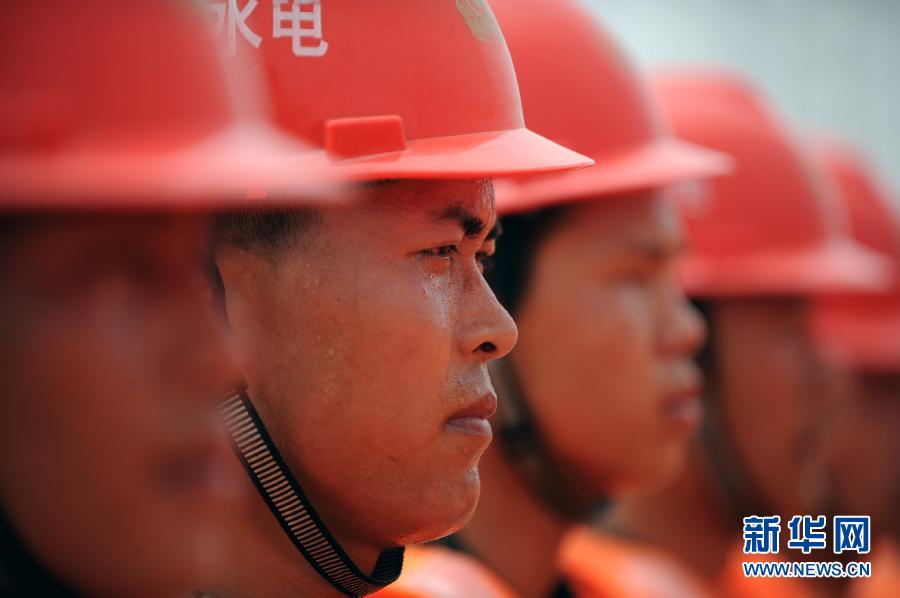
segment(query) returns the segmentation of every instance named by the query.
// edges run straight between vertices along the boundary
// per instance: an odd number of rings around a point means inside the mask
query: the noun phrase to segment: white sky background
[[[735,68],[752,78],[796,128],[831,131],[850,140],[868,154],[900,208],[900,0],[584,0],[617,36],[640,66],[707,63]]]

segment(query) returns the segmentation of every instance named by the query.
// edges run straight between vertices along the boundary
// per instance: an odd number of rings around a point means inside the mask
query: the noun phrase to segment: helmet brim
[[[812,325],[816,340],[827,356],[851,370],[900,372],[900,294],[895,293],[887,296],[845,298],[817,303],[813,310]]]
[[[497,185],[497,210],[502,215],[526,212],[552,205],[595,199],[648,189],[663,188],[679,183],[731,173],[732,161],[727,154],[672,138],[662,138],[657,141],[627,152],[593,156],[596,161],[594,166],[580,170],[551,176],[533,177],[503,181]]]
[[[343,176],[353,180],[412,179],[450,179],[491,178],[515,175],[542,173],[586,167],[593,164],[593,160],[553,142],[525,128],[510,130],[408,140],[405,149],[333,162]]]
[[[859,292],[879,293],[888,290],[892,279],[892,263],[888,258],[845,238],[839,238],[816,247],[786,251],[774,251],[749,255],[722,255],[713,257],[690,253],[682,263],[680,273],[683,286],[689,295],[700,298],[720,298],[754,296],[812,296]]]
[[[0,157],[0,208],[7,210],[185,210],[323,203],[342,198],[336,172],[320,154],[260,123],[246,123],[189,146],[167,151],[124,152],[109,148],[73,151],[21,153]]]

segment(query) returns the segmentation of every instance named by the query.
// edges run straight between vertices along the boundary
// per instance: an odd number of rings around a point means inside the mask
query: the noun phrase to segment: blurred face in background
[[[875,528],[900,536],[900,514],[897,509],[900,504],[900,372],[856,372],[847,391],[840,393],[831,414],[829,446],[834,479],[834,511],[841,514],[870,515]]]
[[[708,379],[717,415],[718,433],[733,450],[751,491],[779,514],[815,513],[821,509],[826,488],[827,472],[825,459],[823,418],[825,411],[827,371],[810,341],[807,323],[808,300],[748,298],[718,301],[712,304],[710,315],[714,370]]]
[[[700,421],[701,376],[691,360],[705,338],[705,326],[684,296],[677,281],[677,264],[685,244],[675,209],[660,192],[643,193],[580,203],[567,208],[541,242],[534,255],[527,287],[516,316],[520,332],[519,342],[511,357],[523,392],[552,458],[576,488],[586,488],[595,498],[617,492],[652,489],[675,475],[685,459],[687,446]]]
[[[212,404],[235,380],[234,371],[210,312],[201,267],[208,241],[206,221],[200,217],[96,216],[18,218],[4,230],[0,313],[5,412],[0,420],[0,496],[3,512],[29,552],[62,582],[88,595],[162,595],[184,590],[194,583],[203,563],[205,539],[232,482],[223,471],[227,452]]]

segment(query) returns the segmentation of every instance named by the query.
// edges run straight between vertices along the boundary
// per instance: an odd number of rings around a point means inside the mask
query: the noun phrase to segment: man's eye
[[[446,258],[450,258],[454,254],[458,253],[458,248],[454,245],[447,245],[443,246],[426,250],[422,253],[431,257]]]

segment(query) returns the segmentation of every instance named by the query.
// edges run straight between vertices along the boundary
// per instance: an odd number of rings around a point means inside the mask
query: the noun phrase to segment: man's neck
[[[559,544],[569,524],[556,517],[537,502],[495,443],[483,455],[481,463],[482,490],[478,508],[470,524],[457,534],[458,539],[515,590],[516,594],[528,598],[548,595],[557,582],[558,576],[556,561]]]
[[[299,595],[330,596],[342,596],[327,581],[316,572],[290,540],[241,468],[241,496],[225,521],[225,526],[215,546],[216,553],[207,582],[201,590],[217,598],[240,598],[260,596],[292,598]],[[353,544],[347,539],[336,537],[345,551],[363,571],[371,571],[380,553],[377,549]],[[235,467],[240,467],[235,458]]]
[[[739,537],[741,529],[712,478],[712,471],[701,448],[695,444],[683,474],[668,488],[651,496],[624,501],[615,505],[604,517],[605,527],[611,532],[653,545],[667,551],[684,563],[695,573],[713,583],[717,580],[730,551]]]

